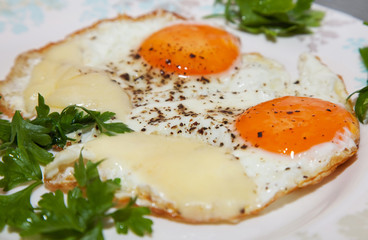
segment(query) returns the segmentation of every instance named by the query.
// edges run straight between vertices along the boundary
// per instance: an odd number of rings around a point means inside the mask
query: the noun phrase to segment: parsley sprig
[[[224,13],[219,15],[211,15],[214,16],[221,16],[226,18],[226,20],[237,25],[240,30],[255,34],[263,33],[271,40],[275,40],[277,36],[290,36],[300,34],[311,33],[310,27],[316,27],[320,25],[320,23],[324,16],[324,12],[316,10],[312,10],[311,6],[314,0],[297,0],[296,2],[292,0],[216,0],[215,3],[224,5],[225,7]]]
[[[42,180],[42,173],[40,169],[40,165],[45,165],[53,160],[53,154],[48,151],[55,146],[62,148],[66,145],[67,141],[73,141],[74,139],[67,137],[68,134],[76,131],[90,128],[96,125],[102,134],[113,135],[116,133],[132,132],[125,124],[118,122],[106,122],[114,117],[115,114],[111,112],[100,112],[89,110],[81,106],[73,105],[66,107],[61,113],[55,112],[50,112],[50,107],[46,105],[43,97],[39,94],[36,109],[37,114],[36,118],[32,120],[23,118],[20,111],[16,111],[11,121],[0,119],[0,138],[1,142],[0,149],[0,154],[3,158],[0,162],[0,176],[4,176],[0,181],[0,187],[7,191],[23,183],[35,180]]]
[[[22,237],[34,236],[38,239],[104,239],[103,234],[103,229],[108,220],[113,219],[118,234],[126,234],[130,230],[140,236],[151,233],[153,221],[144,216],[149,214],[150,210],[145,207],[134,207],[135,199],[131,199],[129,203],[125,206],[112,212],[110,210],[115,206],[113,202],[115,192],[120,188],[120,179],[101,181],[98,172],[97,167],[100,162],[94,163],[89,161],[85,164],[81,154],[78,161],[74,164],[74,176],[77,181],[78,186],[68,192],[66,202],[64,198],[64,194],[59,190],[42,195],[37,207],[34,208],[30,203],[30,197],[34,188],[38,186],[41,182],[37,182],[22,190],[10,195],[0,195],[0,231],[6,225],[19,232]]]
[[[40,94],[38,97],[38,106],[36,106],[37,117],[31,121],[32,124],[39,125],[47,128],[48,133],[51,137],[51,141],[47,147],[50,147],[54,145],[63,148],[68,140],[75,140],[67,137],[67,134],[74,132],[81,129],[85,129],[95,125],[96,123],[102,134],[113,135],[116,133],[120,133],[131,132],[132,130],[127,127],[124,123],[118,122],[113,122],[105,123],[115,117],[115,113],[109,112],[101,112],[89,110],[82,106],[72,105],[68,106],[61,111],[61,113],[55,112],[50,113],[50,108],[45,104],[44,99]]]
[[[367,86],[350,94],[347,99],[348,101],[353,95],[358,93],[358,96],[356,100],[354,108],[356,115],[358,119],[361,123],[367,123],[368,121],[368,76],[367,79]],[[360,48],[359,51],[362,61],[364,65],[368,72],[368,46],[366,47]],[[368,26],[368,22],[363,22],[363,24]]]
[[[361,123],[366,123],[368,120],[368,86],[356,91],[352,93],[348,96],[347,100],[351,98],[352,96],[353,95],[358,93],[358,96],[356,100],[354,108],[355,110],[356,115],[358,119]],[[359,50],[363,63],[367,70],[368,70],[368,47],[363,47],[365,48],[360,48]],[[368,85],[368,77],[367,79],[367,85]]]

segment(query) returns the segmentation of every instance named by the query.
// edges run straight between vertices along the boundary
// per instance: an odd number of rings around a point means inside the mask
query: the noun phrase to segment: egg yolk
[[[338,132],[343,133],[345,127],[354,135],[358,130],[358,123],[355,117],[349,112],[342,107],[330,102],[314,98],[287,96],[262,103],[250,108],[241,115],[236,121],[236,128],[242,138],[253,146],[258,147],[271,152],[291,155],[302,152],[318,144],[331,141],[336,137]]]
[[[166,72],[175,73],[182,75],[200,75],[220,73],[230,68],[239,56],[239,41],[236,37],[221,29],[206,25],[184,24],[177,24],[165,28],[159,31],[154,33],[145,40],[139,49],[139,53],[149,64]]]

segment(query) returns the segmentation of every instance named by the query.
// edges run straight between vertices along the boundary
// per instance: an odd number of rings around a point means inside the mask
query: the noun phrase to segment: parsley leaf
[[[86,227],[84,222],[80,222],[77,215],[77,209],[68,208],[64,202],[64,194],[58,189],[55,193],[47,193],[41,196],[41,199],[38,203],[39,207],[35,209],[35,214],[30,222],[29,227],[20,232],[22,236],[28,236],[40,234],[44,234],[46,236],[50,235],[50,233],[57,233],[60,237],[65,238],[69,236],[77,235],[77,233],[83,231]],[[74,194],[70,191],[67,198],[70,199],[69,195]],[[78,196],[79,197],[83,196],[81,192]]]
[[[116,134],[114,133],[123,133],[130,132],[134,131],[129,128],[125,124],[121,122],[105,123],[108,120],[113,118],[115,114],[116,113],[108,112],[100,113],[95,111],[89,110],[84,107],[80,106],[70,106],[81,109],[87,113],[96,123],[100,131],[105,134],[111,136]]]
[[[358,96],[355,103],[355,107],[354,107],[356,115],[358,119],[361,123],[366,123],[368,120],[368,86],[366,86],[361,89],[354,92],[349,95],[347,99],[348,100],[350,99],[352,95],[358,93]],[[366,48],[360,48],[359,51],[363,62],[368,72],[368,47],[364,47]],[[368,83],[368,78],[367,80],[367,85]]]
[[[0,140],[4,142],[9,142],[11,137],[11,123],[9,121],[2,119],[0,119]]]
[[[132,207],[137,199],[131,199],[127,206],[118,210],[111,214],[111,215],[115,221],[115,226],[118,233],[126,234],[130,228],[137,236],[142,236],[147,233],[152,233],[152,229],[151,227],[153,223],[152,220],[142,217],[145,215],[150,214],[150,209],[141,207],[137,208]]]
[[[239,29],[250,33],[257,34],[264,33],[269,40],[275,40],[277,36],[290,36],[298,34],[302,34],[311,33],[310,27],[315,27],[320,25],[320,23],[324,16],[324,12],[310,9],[314,0],[297,0],[296,2],[292,0],[216,0],[215,3],[225,5],[224,13],[220,15],[213,15],[209,17],[220,16],[225,17],[227,21],[238,25]]]
[[[39,181],[34,183],[26,188],[10,195],[0,195],[0,232],[4,227],[6,225],[18,229],[25,229],[29,227],[29,222],[26,220],[33,215],[33,208],[30,202],[30,197],[32,192],[34,188],[42,183]]]
[[[366,48],[360,48],[359,51],[363,61],[363,63],[368,71],[368,47],[364,47]]]
[[[108,218],[112,217],[116,221],[115,226],[121,226],[116,232],[126,234],[129,229],[140,236],[152,232],[152,221],[143,217],[150,213],[149,209],[144,207],[133,207],[135,200],[131,200],[124,208],[119,209],[112,213],[107,213],[114,205],[113,201],[115,192],[120,188],[120,179],[101,181],[97,169],[98,163],[93,163],[89,161],[85,164],[81,154],[79,160],[74,167],[75,171],[74,175],[78,183],[77,187],[69,191],[67,197],[67,202],[65,202],[63,193],[59,190],[54,193],[47,193],[43,195],[38,203],[39,207],[35,209],[35,214],[31,215],[31,219],[28,226],[21,231],[21,236],[37,236],[41,239],[103,239],[103,227]]]
[[[4,177],[0,181],[0,187],[7,191],[23,183],[28,182],[34,180],[42,180],[42,173],[39,165],[31,158],[29,156],[26,150],[22,146],[14,149],[8,149],[5,154],[2,158],[2,162],[0,162],[0,175]]]
[[[45,149],[43,147],[48,145],[51,140],[50,136],[47,134],[48,130],[44,126],[35,125],[29,122],[22,117],[19,111],[16,111],[12,119],[11,123],[1,122],[2,127],[6,133],[1,136],[2,144],[0,147],[2,151],[2,160],[0,163],[0,175],[4,176],[0,181],[0,187],[7,191],[25,182],[33,180],[42,180],[42,175],[39,164],[47,164],[53,160],[53,155]]]
[[[42,126],[33,124],[26,120],[22,117],[19,111],[16,111],[12,119],[11,125],[9,123],[10,138],[6,139],[2,139],[3,142],[0,148],[1,150],[5,150],[12,147],[22,147],[26,150],[30,157],[40,164],[47,164],[53,160],[52,154],[42,147],[46,146],[50,143],[51,139],[46,128]]]
[[[90,161],[87,162],[85,166],[83,163],[83,159],[82,155],[80,155],[78,163],[76,162],[74,166],[74,174],[75,178],[77,181],[79,186],[81,187],[85,187],[89,182],[90,181],[95,179],[99,177],[99,174],[97,170],[97,165],[101,162],[93,163]]]

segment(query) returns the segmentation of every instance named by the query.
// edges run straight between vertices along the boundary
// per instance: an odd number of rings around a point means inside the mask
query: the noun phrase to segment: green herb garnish
[[[40,183],[38,182],[23,190],[10,195],[6,195],[0,196],[0,210],[2,213],[0,217],[0,227],[1,229],[6,225],[19,232],[21,236],[26,237],[31,236],[40,239],[104,239],[102,231],[109,219],[114,220],[116,231],[120,234],[127,234],[129,229],[139,236],[151,233],[153,221],[144,217],[151,212],[147,207],[134,207],[135,199],[131,199],[129,203],[124,207],[111,212],[112,208],[115,206],[113,202],[115,191],[120,188],[120,179],[101,181],[97,169],[99,163],[93,163],[88,160],[85,166],[83,156],[80,155],[79,161],[75,163],[74,170],[78,186],[68,192],[66,202],[64,199],[64,194],[59,190],[42,195],[37,207],[34,208],[30,203],[30,198],[32,190]]]
[[[320,25],[320,23],[324,16],[324,12],[310,9],[314,0],[297,0],[296,2],[292,0],[216,0],[215,3],[225,5],[225,9],[224,14],[211,16],[209,17],[218,16],[226,17],[227,21],[238,25],[240,30],[255,34],[264,33],[268,39],[275,40],[277,36],[290,36],[298,34],[312,33],[310,27],[316,27]]]
[[[17,192],[10,195],[0,195],[0,232],[7,225],[12,228],[17,229],[25,229],[29,227],[29,222],[26,220],[33,216],[34,216],[34,209],[30,202],[30,199],[33,189],[42,183],[41,181],[37,181],[23,190]]]
[[[42,173],[40,165],[44,165],[52,161],[54,157],[48,150],[55,146],[62,148],[66,145],[67,141],[74,141],[66,135],[79,130],[95,127],[102,133],[109,135],[133,131],[121,122],[106,123],[116,115],[110,112],[102,113],[74,105],[66,107],[61,113],[54,112],[50,114],[50,108],[45,104],[43,96],[39,95],[36,118],[32,120],[23,118],[20,112],[16,111],[11,121],[0,119],[0,136],[1,144],[0,148],[2,159],[0,163],[0,188],[7,191],[21,184],[33,181],[34,183],[20,191],[7,195],[0,195],[0,232],[7,225],[11,230],[19,232],[22,237],[35,237],[39,239],[103,239],[103,229],[110,219],[114,221],[116,231],[120,234],[126,234],[129,230],[140,236],[151,233],[153,221],[143,216],[150,214],[150,210],[145,207],[134,207],[135,199],[131,199],[125,207],[112,211],[115,206],[113,201],[116,190],[120,189],[120,179],[101,181],[97,168],[99,163],[93,163],[89,161],[85,164],[81,154],[74,168],[74,177],[79,185],[68,192],[66,202],[63,193],[59,190],[42,195],[37,207],[33,207],[30,201],[33,190],[42,183]]]
[[[102,113],[89,110],[83,107],[74,105],[66,107],[61,113],[55,112],[50,113],[50,108],[45,104],[43,96],[38,95],[38,105],[36,108],[37,115],[34,120],[24,119],[19,111],[16,111],[11,121],[0,119],[0,139],[2,143],[0,147],[1,155],[3,159],[0,163],[0,176],[4,176],[0,181],[0,187],[7,191],[23,183],[34,180],[42,180],[42,174],[40,169],[40,165],[45,165],[53,160],[53,155],[48,151],[53,147],[63,148],[69,140],[75,140],[68,137],[67,134],[74,132],[78,130],[87,129],[97,125],[100,132],[108,135],[112,135],[116,133],[123,133],[133,131],[124,124],[119,122],[113,122],[107,123],[107,121],[113,118],[115,114],[111,112],[106,112]]]
[[[368,120],[368,116],[367,112],[368,108],[368,86],[354,92],[348,96],[347,100],[348,100],[352,97],[351,96],[357,93],[358,93],[358,96],[355,103],[355,107],[354,107],[356,115],[358,119],[361,123],[366,123]],[[368,71],[368,47],[364,47],[359,49],[360,54],[364,65]],[[368,83],[368,78],[367,80],[367,85]]]
[[[85,129],[95,125],[97,125],[102,134],[113,135],[116,133],[123,133],[133,131],[124,124],[120,122],[106,123],[106,121],[111,120],[115,115],[115,113],[109,112],[105,112],[101,113],[96,111],[89,110],[81,106],[71,105],[65,108],[59,113],[56,112],[50,113],[50,108],[44,102],[44,98],[39,94],[38,101],[38,106],[36,107],[37,115],[36,119],[32,120],[31,123],[43,126],[48,129],[48,133],[52,138],[48,146],[49,148],[54,145],[63,148],[68,140],[74,140],[67,137],[67,134],[74,132],[81,129]]]

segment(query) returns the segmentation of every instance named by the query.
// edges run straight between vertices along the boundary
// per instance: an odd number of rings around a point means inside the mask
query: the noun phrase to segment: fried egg
[[[258,53],[242,53],[240,39],[227,31],[224,26],[219,26],[206,22],[193,22],[170,12],[159,11],[137,18],[122,16],[112,20],[106,20],[71,35],[63,41],[21,55],[7,80],[0,87],[3,98],[2,105],[9,112],[20,108],[25,116],[34,116],[38,93],[42,94],[52,109],[58,111],[70,104],[77,104],[100,111],[111,111],[116,113],[116,120],[125,122],[134,132],[111,137],[98,135],[96,128],[89,132],[76,132],[72,137],[79,140],[55,155],[55,160],[45,168],[46,185],[52,190],[57,188],[66,189],[75,184],[73,177],[73,164],[81,152],[85,158],[94,161],[105,160],[98,166],[102,179],[122,178],[122,186],[116,197],[121,201],[137,196],[137,204],[150,207],[156,215],[193,223],[236,222],[251,214],[258,212],[282,195],[290,192],[297,188],[317,183],[357,151],[359,136],[359,125],[346,100],[347,94],[343,81],[317,58],[307,53],[300,56],[299,63],[300,78],[293,80],[281,64]]]

